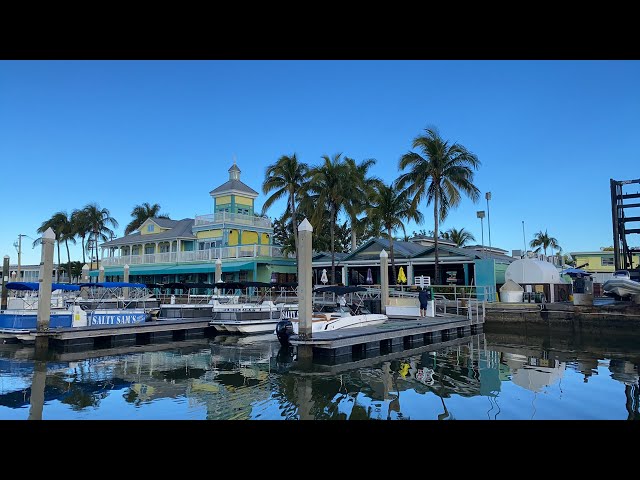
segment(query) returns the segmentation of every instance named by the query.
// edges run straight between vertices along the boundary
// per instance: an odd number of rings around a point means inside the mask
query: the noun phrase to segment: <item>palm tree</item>
[[[560,248],[557,239],[553,237],[549,237],[546,228],[544,234],[541,230],[534,235],[534,240],[530,241],[530,246],[535,248],[534,252],[538,253],[542,247],[544,251],[544,255],[547,256],[547,248],[551,247],[553,251],[554,248],[558,249]]]
[[[37,233],[44,234],[49,227],[54,231],[57,247],[57,259],[56,278],[56,282],[59,282],[60,266],[60,242],[65,239],[67,234],[66,232],[70,230],[70,222],[66,212],[64,211],[60,211],[53,214],[51,218],[43,222],[37,230]],[[41,243],[41,237],[32,242],[34,247]],[[67,247],[67,253],[68,251],[68,245]]]
[[[310,169],[309,174],[310,180],[302,189],[309,193],[303,201],[316,206],[313,217],[313,223],[318,224],[326,209],[329,211],[330,233],[331,240],[332,276],[331,281],[335,285],[335,227],[339,211],[343,207],[346,193],[351,186],[349,182],[349,168],[341,157],[342,153],[336,153],[331,159],[327,154],[321,157],[323,161],[320,165]]]
[[[455,228],[451,228],[442,234],[442,238],[449,240],[455,243],[457,247],[462,247],[470,241],[475,241],[475,237],[472,233],[467,231],[462,227],[459,231]]]
[[[350,188],[346,190],[345,195],[344,208],[349,218],[351,230],[351,251],[353,252],[357,246],[357,234],[359,230],[363,230],[363,223],[356,217],[368,208],[368,201],[377,185],[381,184],[381,180],[374,176],[368,176],[369,169],[376,163],[376,159],[367,159],[358,164],[351,158],[345,157],[345,161],[348,171],[348,177],[350,184]]]
[[[435,283],[439,284],[438,265],[438,231],[439,221],[444,221],[450,209],[459,205],[461,198],[461,191],[471,198],[475,203],[479,198],[480,191],[473,183],[474,171],[480,164],[477,156],[458,143],[451,143],[443,139],[435,127],[425,129],[426,134],[415,138],[412,144],[412,148],[420,148],[422,155],[412,151],[402,156],[399,162],[400,171],[409,168],[408,172],[401,174],[397,181],[399,188],[407,188],[408,193],[413,195],[413,205],[417,206],[419,202],[426,198],[428,206],[433,202],[434,222],[435,259],[434,265]]]
[[[386,230],[386,235],[389,241],[389,253],[391,260],[393,276],[391,284],[396,285],[396,270],[393,245],[394,239],[392,234],[395,229],[401,228],[406,235],[404,224],[404,220],[413,220],[417,223],[421,223],[423,219],[422,213],[418,211],[415,205],[409,200],[407,191],[399,192],[396,186],[381,184],[375,190],[371,199],[371,205],[367,211],[368,215],[382,224]]]
[[[131,213],[132,220],[125,228],[124,234],[128,235],[139,228],[148,218],[169,218],[168,214],[163,213],[159,213],[161,209],[160,205],[156,203],[152,205],[145,201],[142,205],[135,205]]]
[[[283,155],[273,164],[267,166],[266,173],[266,177],[262,188],[265,195],[273,192],[267,199],[263,205],[262,214],[264,215],[270,206],[276,201],[287,196],[288,210],[290,214],[293,228],[294,244],[297,259],[299,246],[297,216],[298,208],[296,202],[307,179],[308,172],[309,168],[307,164],[299,162],[295,153],[291,156]]]
[[[75,236],[79,236],[81,239],[83,265],[87,264],[86,263],[85,253],[86,251],[87,237],[90,235],[92,226],[88,220],[87,211],[83,209],[75,209],[71,215],[71,220],[73,231],[75,232]]]
[[[84,209],[86,213],[88,222],[91,226],[91,235],[92,247],[95,248],[96,268],[99,268],[98,245],[98,240],[107,241],[115,234],[108,226],[118,227],[118,223],[115,218],[111,217],[108,209],[104,208],[101,209],[97,203],[92,203],[85,206]]]

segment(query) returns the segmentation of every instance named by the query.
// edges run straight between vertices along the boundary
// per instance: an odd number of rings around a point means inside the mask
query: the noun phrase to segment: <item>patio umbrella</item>
[[[572,268],[568,268],[560,272],[561,275],[568,275],[572,277],[574,277],[578,275],[579,274],[583,276],[589,276],[592,274],[588,272],[580,269]]]
[[[367,270],[366,283],[369,284],[373,284],[373,281],[371,268],[368,268]]]
[[[407,279],[402,266],[399,269],[397,280],[398,283],[406,283],[407,281]]]
[[[324,269],[322,270],[321,281],[324,285],[325,284],[328,282],[327,271],[328,270]]]

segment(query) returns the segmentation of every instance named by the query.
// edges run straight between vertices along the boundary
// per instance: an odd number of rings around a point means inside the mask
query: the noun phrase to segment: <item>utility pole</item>
[[[487,203],[487,210],[488,228],[489,244],[491,250],[491,242],[490,223],[490,219],[489,204],[489,200],[491,200],[491,192],[486,192],[485,196]]]

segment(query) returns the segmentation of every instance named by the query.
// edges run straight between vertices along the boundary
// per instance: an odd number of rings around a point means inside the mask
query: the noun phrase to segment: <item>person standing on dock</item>
[[[419,291],[418,297],[420,304],[420,316],[422,317],[426,317],[427,315],[427,311],[429,296],[427,291],[426,288],[422,287],[418,287]]]

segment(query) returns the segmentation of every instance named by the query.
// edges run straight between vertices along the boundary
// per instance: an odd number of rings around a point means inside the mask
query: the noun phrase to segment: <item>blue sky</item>
[[[436,126],[444,138],[464,144],[482,162],[474,181],[484,195],[476,205],[466,198],[442,225],[470,230],[480,244],[482,230],[475,211],[487,209],[484,192],[491,191],[490,220],[492,245],[509,250],[523,248],[523,219],[527,243],[541,229],[556,237],[565,252],[591,250],[612,244],[609,181],[640,178],[638,143],[640,134],[640,61],[499,61],[428,60],[406,61],[309,60],[255,61],[0,61],[0,156],[3,200],[0,204],[0,253],[18,261],[13,243],[20,232],[35,238],[38,226],[58,210],[71,211],[93,201],[108,209],[121,225],[115,232],[121,236],[134,205],[144,202],[157,203],[175,219],[210,213],[213,205],[208,192],[226,180],[235,154],[244,182],[260,192],[266,166],[285,154],[297,153],[299,160],[316,165],[323,154],[342,153],[357,160],[376,158],[373,173],[389,182],[397,178],[399,156],[411,150],[411,141],[428,126]],[[32,249],[28,238],[24,240],[22,264],[39,264],[40,249]],[[433,228],[432,208],[423,204],[424,225],[408,224],[407,231]],[[270,208],[270,216],[278,216],[285,207],[284,202]],[[81,259],[80,247],[72,247],[72,259]],[[488,245],[488,218],[484,219],[484,238]],[[261,193],[256,202],[260,208],[265,198]]]

